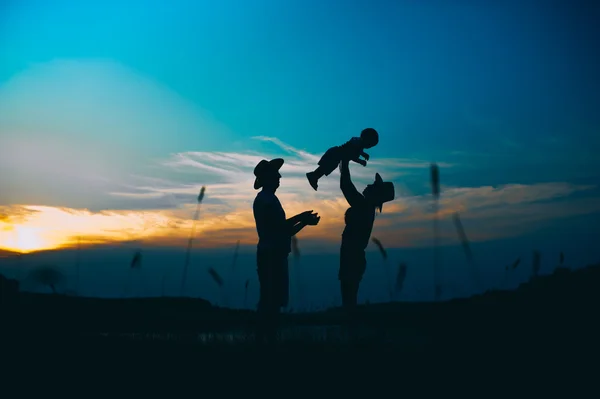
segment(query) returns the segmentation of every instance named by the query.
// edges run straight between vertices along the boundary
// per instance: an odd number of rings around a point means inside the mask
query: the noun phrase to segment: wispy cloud
[[[301,197],[306,200],[334,200],[340,198],[339,183],[339,170],[320,180],[319,192],[314,192],[309,186],[305,176],[307,172],[315,169],[320,155],[297,149],[276,138],[260,136],[253,140],[267,141],[276,145],[280,151],[276,153],[266,154],[222,152],[187,152],[174,154],[168,159],[160,163],[165,167],[173,169],[180,173],[194,173],[197,184],[183,183],[173,184],[177,179],[177,175],[168,185],[162,184],[145,185],[136,187],[138,197],[142,200],[144,191],[148,193],[148,199],[158,198],[159,194],[181,195],[194,196],[202,185],[209,185],[212,200],[251,202],[256,192],[251,186],[254,179],[253,169],[260,160],[281,157],[286,159],[281,171],[283,178],[279,195],[290,200]],[[373,182],[375,173],[379,172],[385,180],[393,180],[411,173],[415,169],[425,169],[429,167],[429,162],[414,159],[408,160],[392,158],[374,161],[367,168],[357,165],[352,165],[352,175],[357,185],[365,185]],[[402,181],[396,181],[400,194],[402,191]],[[113,194],[124,196],[124,192]],[[445,167],[453,167],[450,163]]]
[[[252,138],[254,139],[264,141],[271,142],[275,144],[285,151],[291,154],[294,154],[303,159],[310,162],[316,163],[320,157],[302,150],[297,149],[284,143],[280,140],[276,138],[263,136],[256,136]]]
[[[282,168],[282,185],[277,193],[289,216],[312,208],[322,216],[319,226],[302,231],[303,238],[336,247],[343,229],[343,215],[348,206],[339,189],[339,171],[323,178],[318,191],[312,191],[304,174],[315,167],[320,155],[297,149],[275,138],[258,137],[254,140],[269,141],[280,150],[272,153],[202,152],[184,152],[175,154],[158,163],[169,178],[136,176],[132,182],[109,194],[117,201],[126,201],[128,208],[99,211],[41,206],[14,206],[0,208],[0,247],[8,249],[32,249],[53,248],[72,244],[78,236],[88,237],[87,242],[94,243],[140,240],[150,245],[184,245],[191,228],[196,196],[203,185],[208,186],[198,226],[197,246],[228,246],[239,239],[244,244],[254,244],[257,239],[252,211],[252,202],[257,192],[252,186],[254,166],[261,160],[281,156],[287,161]],[[440,198],[442,220],[449,220],[453,212],[460,211],[471,241],[485,240],[522,234],[538,222],[581,214],[600,212],[600,202],[589,198],[571,198],[574,193],[593,192],[594,186],[555,182],[529,185],[511,184],[493,187],[446,187]],[[384,214],[378,214],[373,234],[385,240],[388,247],[429,245],[431,234],[431,195],[415,195],[403,189],[402,178],[417,173],[427,180],[429,163],[423,160],[386,159],[370,162],[368,168],[352,164],[351,171],[358,189],[372,182],[375,172],[380,172],[385,180],[389,175],[398,187],[396,201],[384,205]],[[455,239],[450,222],[441,230],[447,239]],[[439,164],[452,169],[455,164]],[[191,176],[197,183],[190,182]]]

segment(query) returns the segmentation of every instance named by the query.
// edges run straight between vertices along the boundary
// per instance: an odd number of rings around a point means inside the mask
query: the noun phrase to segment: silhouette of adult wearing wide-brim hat
[[[376,174],[374,182],[370,184],[360,193],[352,182],[348,165],[348,161],[342,161],[340,165],[341,176],[340,181],[340,187],[345,198],[350,206],[345,213],[345,228],[342,235],[342,242],[340,252],[340,261],[339,276],[343,305],[346,309],[353,310],[357,304],[358,289],[366,268],[366,261],[365,250],[369,243],[377,208],[381,213],[384,203],[394,200],[395,196],[395,190],[393,182],[384,182],[379,173]]]
[[[291,251],[291,238],[306,226],[318,224],[320,217],[311,211],[307,211],[287,219],[285,211],[275,193],[279,186],[281,177],[280,170],[284,162],[280,157],[269,161],[261,160],[254,169],[255,180],[254,189],[261,189],[253,202],[253,211],[258,235],[257,256],[257,270],[260,287],[260,297],[258,307],[259,322],[257,332],[258,341],[267,340],[274,343],[278,324],[278,318],[281,308],[287,306],[289,298],[289,285],[288,256]]]

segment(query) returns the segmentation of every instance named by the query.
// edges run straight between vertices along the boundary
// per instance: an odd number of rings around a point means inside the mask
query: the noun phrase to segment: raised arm
[[[340,168],[341,175],[340,180],[340,187],[343,194],[347,201],[351,207],[361,204],[364,200],[363,195],[359,193],[351,179],[349,168],[349,164],[347,160],[343,160],[341,163]]]

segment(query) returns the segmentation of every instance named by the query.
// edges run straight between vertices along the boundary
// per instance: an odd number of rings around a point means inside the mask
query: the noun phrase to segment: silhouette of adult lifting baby
[[[258,319],[257,339],[261,342],[265,339],[270,342],[275,341],[278,324],[278,318],[281,308],[287,306],[289,298],[289,285],[288,256],[291,251],[291,237],[308,225],[318,225],[320,217],[311,210],[303,212],[288,219],[282,206],[275,193],[280,185],[281,175],[279,171],[284,163],[284,159],[278,158],[270,161],[261,160],[254,170],[255,179],[254,189],[262,189],[257,195],[253,204],[253,211],[259,240],[257,247],[257,270],[260,287],[260,297],[258,307]]]
[[[350,206],[345,213],[345,228],[342,235],[342,242],[340,252],[340,258],[339,277],[343,307],[352,314],[357,304],[357,298],[359,286],[366,268],[365,250],[369,242],[375,218],[375,213],[377,208],[382,212],[383,203],[394,200],[395,196],[394,183],[383,181],[380,175],[376,173],[374,183],[370,184],[363,190],[362,194],[358,192],[351,179],[349,168],[349,160],[345,159],[340,162],[340,188],[345,198]]]

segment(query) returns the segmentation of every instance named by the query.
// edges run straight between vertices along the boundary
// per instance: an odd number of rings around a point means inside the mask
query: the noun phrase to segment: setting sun
[[[6,232],[8,237],[2,241],[3,247],[9,250],[24,253],[50,248],[53,246],[45,243],[39,232],[40,229],[28,227],[15,226],[12,231]]]

